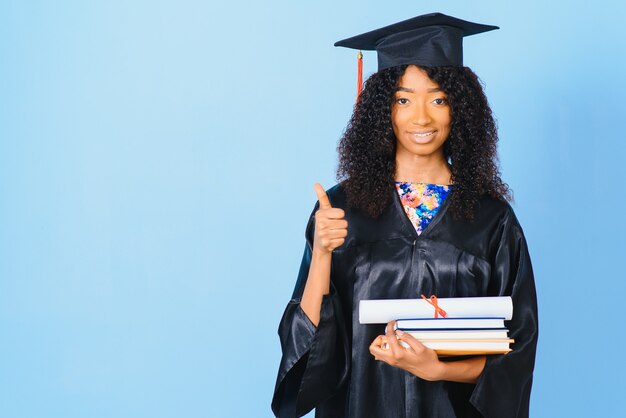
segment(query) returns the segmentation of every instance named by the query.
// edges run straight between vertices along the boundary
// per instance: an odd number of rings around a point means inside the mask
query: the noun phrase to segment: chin
[[[408,149],[411,154],[422,157],[434,156],[439,154],[443,155],[443,147],[432,144],[425,144],[421,146],[414,146]]]

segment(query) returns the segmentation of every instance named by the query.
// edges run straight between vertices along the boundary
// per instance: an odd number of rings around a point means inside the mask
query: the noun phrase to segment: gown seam
[[[340,254],[348,249],[357,248],[361,246],[379,242],[398,240],[404,238],[408,238],[410,239],[414,237],[408,236],[400,236],[396,237],[387,237],[383,239],[379,239],[370,241],[362,241],[358,243],[354,243],[347,246],[339,249],[339,251],[335,250],[333,253],[338,252],[336,253]],[[448,240],[436,239],[430,237],[426,237],[425,240],[442,243],[448,244],[462,252],[468,254],[485,262],[491,264],[488,258],[478,255],[473,252],[458,246]],[[412,246],[413,244],[415,240],[411,240]]]

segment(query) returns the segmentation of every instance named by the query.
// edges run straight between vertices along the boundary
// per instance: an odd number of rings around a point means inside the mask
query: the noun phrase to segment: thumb
[[[324,189],[320,183],[315,183],[314,188],[318,199],[320,204],[320,208],[323,209],[328,209],[332,208],[328,197]]]

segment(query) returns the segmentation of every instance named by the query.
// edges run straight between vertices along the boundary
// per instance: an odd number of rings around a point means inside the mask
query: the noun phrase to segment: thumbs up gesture
[[[319,183],[315,183],[314,188],[318,198],[320,206],[319,210],[315,214],[315,224],[314,249],[322,253],[330,253],[335,249],[343,244],[347,235],[348,222],[344,218],[345,214],[343,210],[339,208],[333,208],[323,187]]]

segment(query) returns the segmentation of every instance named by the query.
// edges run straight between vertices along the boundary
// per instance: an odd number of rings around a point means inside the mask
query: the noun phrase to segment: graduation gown
[[[314,326],[299,305],[310,265],[314,232],[314,215],[320,206],[318,201],[310,217],[306,230],[306,244],[293,296],[286,308],[278,329],[282,353],[271,409],[278,418],[300,417],[316,407],[316,417],[394,418],[405,417],[465,417],[506,418],[527,417],[538,333],[536,294],[531,264],[523,232],[509,204],[489,197],[480,199],[474,221],[456,220],[448,210],[449,195],[426,228],[419,236],[405,213],[397,193],[381,216],[375,220],[360,211],[348,209],[344,192],[340,184],[327,191],[332,206],[344,209],[348,227],[348,235],[343,245],[332,253],[330,293],[323,297],[318,327]],[[488,356],[484,369],[476,384],[424,380],[403,370],[375,360],[369,352],[369,346],[376,336],[383,334],[385,325],[361,325],[358,321],[359,300],[418,298],[420,294],[440,297],[512,296],[514,317],[505,323],[514,342],[510,354]]]

